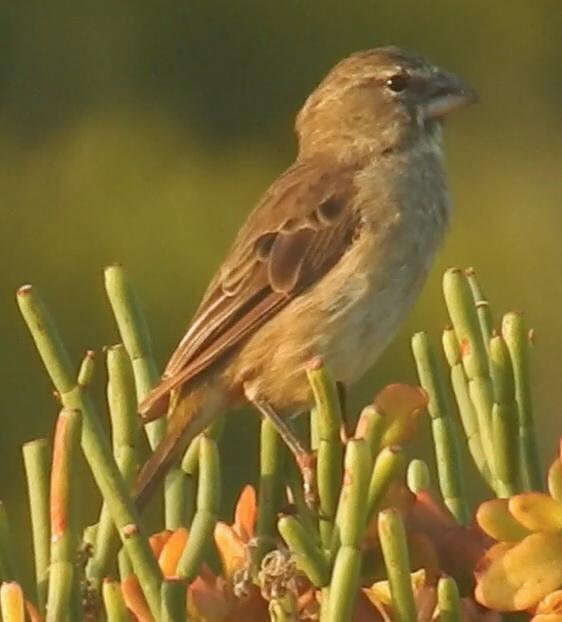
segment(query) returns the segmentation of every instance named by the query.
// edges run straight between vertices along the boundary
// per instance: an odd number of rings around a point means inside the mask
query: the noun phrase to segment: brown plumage
[[[387,343],[421,287],[446,226],[449,210],[441,148],[441,118],[448,112],[474,100],[474,94],[458,78],[396,48],[383,48],[353,55],[338,64],[311,95],[297,117],[299,152],[295,163],[273,183],[240,230],[230,252],[210,284],[191,325],[167,365],[161,382],[138,407],[145,419],[165,411],[171,391],[176,397],[167,436],[140,473],[136,495],[141,506],[168,467],[216,414],[246,399],[266,401],[281,416],[307,408],[312,400],[303,366],[314,356],[322,356],[337,379],[349,385],[369,367]]]
[[[147,412],[174,388],[190,380],[222,356],[336,264],[351,243],[359,224],[359,212],[345,209],[352,191],[352,173],[338,170],[336,175],[320,157],[296,163],[275,182],[239,233],[229,256],[210,285],[187,333],[173,354],[164,372],[162,382],[141,405],[141,412]]]

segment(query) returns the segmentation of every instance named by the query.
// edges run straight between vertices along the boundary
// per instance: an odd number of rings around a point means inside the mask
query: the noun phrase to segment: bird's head
[[[296,123],[300,152],[321,152],[326,149],[355,152],[382,153],[406,148],[421,137],[434,134],[447,114],[477,100],[476,92],[457,76],[433,65],[421,57],[409,54],[395,47],[384,47],[353,54],[336,65],[308,98],[297,117]]]

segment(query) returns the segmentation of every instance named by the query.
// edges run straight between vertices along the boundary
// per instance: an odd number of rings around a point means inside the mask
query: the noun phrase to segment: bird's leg
[[[293,454],[302,476],[304,489],[305,500],[308,506],[313,509],[317,509],[316,464],[316,458],[314,454],[306,449],[293,430],[268,402],[253,394],[249,396],[250,391],[246,391],[246,396],[259,412],[271,422],[278,433]]]

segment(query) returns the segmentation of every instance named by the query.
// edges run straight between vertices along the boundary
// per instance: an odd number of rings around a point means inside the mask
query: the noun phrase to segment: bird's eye
[[[392,91],[396,93],[401,92],[405,90],[408,84],[409,76],[405,74],[395,74],[387,79],[385,85]]]

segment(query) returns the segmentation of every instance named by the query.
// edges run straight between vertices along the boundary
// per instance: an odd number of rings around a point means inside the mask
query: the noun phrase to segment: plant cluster
[[[0,504],[0,606],[3,622],[102,620],[241,622],[318,620],[325,622],[496,620],[503,612],[520,611],[537,622],[562,622],[562,456],[555,459],[548,473],[548,494],[544,490],[536,444],[529,376],[529,338],[522,314],[506,313],[498,331],[473,270],[450,269],[444,275],[444,296],[452,325],[443,332],[443,347],[451,378],[448,383],[426,333],[416,333],[411,342],[421,387],[398,384],[386,386],[355,420],[344,408],[339,389],[320,359],[312,360],[306,370],[316,403],[303,425],[317,484],[314,504],[304,495],[301,474],[269,420],[261,421],[258,485],[242,488],[231,525],[218,519],[221,500],[221,462],[219,446],[224,421],[219,419],[193,441],[180,462],[167,475],[163,493],[164,521],[163,530],[149,536],[128,491],[138,471],[141,430],[136,405],[159,380],[148,330],[128,277],[119,265],[105,270],[105,286],[123,342],[105,349],[111,442],[106,436],[88,387],[94,372],[94,354],[88,351],[77,374],[44,303],[31,285],[19,288],[18,303],[61,403],[52,443],[40,438],[23,446],[32,521],[36,584],[34,592],[24,594],[18,579],[5,508]],[[103,498],[97,523],[86,527],[78,523],[75,512],[81,496],[72,464],[82,450]],[[428,411],[434,444],[439,492],[433,490],[428,465],[421,459],[408,460],[404,449]],[[494,497],[474,508],[465,492],[466,472],[459,449],[462,438],[477,469]],[[143,427],[153,449],[166,430],[165,417]],[[459,417],[454,416],[448,385],[452,388]]]

